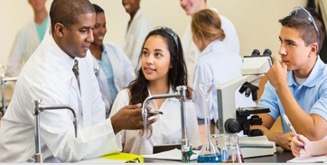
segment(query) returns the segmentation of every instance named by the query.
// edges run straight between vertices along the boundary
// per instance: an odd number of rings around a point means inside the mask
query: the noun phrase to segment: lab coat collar
[[[56,51],[56,56],[61,56],[64,60],[66,64],[67,67],[71,67],[72,68],[74,64],[74,59],[73,59],[60,48],[54,40],[51,33],[49,33],[47,37],[43,38],[46,39],[48,39],[50,44],[47,45],[54,51]],[[77,56],[76,59],[78,59]]]
[[[316,80],[321,79],[321,75],[323,75],[324,74],[319,72],[325,72],[325,69],[321,69],[325,67],[325,65],[319,56],[318,54],[317,60],[309,76],[305,81],[303,84],[303,86],[310,87],[314,87],[319,81]],[[295,80],[294,76],[293,71],[289,71],[288,73],[287,80],[289,86],[298,86]]]
[[[101,63],[102,59],[107,58],[109,57],[109,53],[105,47],[104,43],[102,46],[102,48],[103,50],[101,55],[101,59],[96,61],[100,61]],[[112,52],[111,51],[111,53],[112,53]]]
[[[134,17],[133,20],[132,19],[127,28],[127,30],[129,33],[130,31],[128,29],[132,29],[130,28],[135,29],[136,27],[134,26],[137,26],[138,21],[142,16],[143,14],[141,13],[143,13],[141,9],[140,7],[138,11],[137,9],[137,12],[136,12]]]
[[[218,50],[216,49],[220,50],[224,48],[222,47],[224,43],[222,41],[218,40],[215,40],[213,41],[209,44],[208,45],[205,49],[201,52],[200,53],[201,56],[198,57],[201,58],[202,55],[211,54],[209,53],[213,51],[214,50]]]
[[[50,37],[48,36],[44,39],[48,40],[48,49],[49,51],[53,51],[54,53],[49,54],[54,56],[50,57],[53,59],[51,60],[57,60],[61,62],[64,67],[62,68],[57,68],[59,69],[68,70],[62,72],[63,76],[67,79],[69,79],[74,89],[79,92],[77,81],[74,81],[75,77],[75,76],[72,70],[74,63],[74,59],[76,59],[79,61],[82,59],[78,57],[76,57],[73,59],[60,48],[54,40],[50,33]],[[81,84],[84,82],[80,81]],[[89,54],[89,49],[88,52]]]
[[[141,17],[142,13],[143,13],[141,8],[139,8],[135,14],[134,19],[133,20],[137,20],[137,18]],[[132,21],[132,22],[133,22],[134,21]]]

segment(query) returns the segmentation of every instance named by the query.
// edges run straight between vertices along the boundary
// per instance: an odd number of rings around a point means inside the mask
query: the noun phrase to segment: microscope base
[[[274,155],[275,151],[276,153],[276,148],[275,143],[268,140],[266,136],[256,136],[252,137],[244,136],[240,136],[239,141],[239,145],[243,158],[249,158],[263,156]]]

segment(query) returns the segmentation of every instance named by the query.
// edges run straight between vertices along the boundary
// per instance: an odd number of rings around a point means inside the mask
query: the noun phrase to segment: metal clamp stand
[[[44,107],[40,107],[41,101],[42,100],[34,100],[35,106],[34,114],[36,119],[35,136],[35,159],[34,161],[38,163],[42,163],[42,156],[40,140],[40,113],[44,111],[45,110],[52,110],[65,109],[69,110],[73,113],[74,121],[73,121],[75,132],[75,138],[77,138],[77,119],[75,111],[70,107],[68,106],[54,106]]]
[[[181,146],[182,158],[182,162],[185,163],[190,162],[190,158],[193,153],[192,148],[187,137],[187,123],[185,107],[186,95],[187,86],[179,86],[178,85],[177,90],[180,95],[179,99],[180,101],[181,122],[182,130]]]
[[[181,116],[182,135],[181,142],[182,162],[184,162],[185,163],[190,161],[190,156],[193,154],[191,144],[190,146],[189,141],[187,138],[187,125],[185,121],[186,121],[185,104],[186,93],[187,87],[185,86],[178,86],[177,89],[177,93],[173,94],[165,94],[155,95],[147,97],[143,103],[142,107],[142,111],[143,121],[145,131],[143,132],[146,132],[147,124],[147,119],[148,113],[146,109],[148,102],[148,101],[156,99],[170,98],[174,98],[174,97],[179,99],[181,104],[180,108]]]
[[[2,103],[2,115],[4,115],[6,111],[5,95],[5,83],[9,81],[17,81],[17,77],[6,77],[2,75],[0,77],[1,88],[2,92],[1,90],[2,100],[1,99]]]

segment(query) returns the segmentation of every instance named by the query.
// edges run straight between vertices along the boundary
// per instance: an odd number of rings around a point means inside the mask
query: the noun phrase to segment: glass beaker
[[[228,162],[228,158],[227,147],[225,146],[229,145],[230,141],[229,138],[229,134],[213,134],[212,137],[212,141],[213,143],[216,147],[220,153],[221,157],[221,161],[222,163],[226,163]]]
[[[236,134],[231,134],[230,137],[230,143],[232,147],[235,150],[233,150],[234,152],[233,153],[235,158],[237,162],[235,163],[244,163],[243,155],[242,155],[239,145],[239,136],[235,133]]]
[[[213,143],[210,134],[210,119],[209,104],[209,100],[211,96],[211,92],[213,87],[213,83],[201,83],[200,85],[199,83],[199,87],[201,94],[204,99],[205,103],[205,126],[206,138],[205,143],[202,147],[199,155],[198,156],[197,162],[200,163],[212,163],[221,162],[221,155],[219,151]]]
[[[244,163],[244,160],[241,152],[239,146],[239,138],[237,134],[228,134],[230,135],[226,135],[225,140],[224,152],[222,160],[223,163]]]

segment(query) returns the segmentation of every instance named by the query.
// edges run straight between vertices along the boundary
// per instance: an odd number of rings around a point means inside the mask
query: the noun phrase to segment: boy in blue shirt
[[[303,134],[311,140],[316,140],[324,138],[327,133],[327,68],[318,55],[322,45],[325,34],[325,29],[321,18],[314,10],[306,9],[302,7],[296,7],[289,15],[278,21],[282,24],[279,37],[281,43],[279,51],[281,62],[275,61],[271,69],[265,74],[269,82],[266,84],[263,95],[259,101],[258,106],[262,107],[266,107],[270,109],[270,113],[258,115],[264,120],[262,126],[256,126],[251,129],[261,129],[270,141],[274,141],[285,150],[290,150],[290,143],[294,135],[290,130],[282,118],[283,133],[277,133],[270,130],[278,116],[287,115],[298,134]]]

